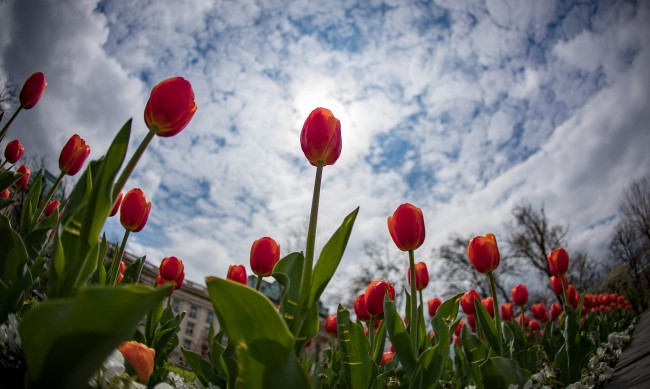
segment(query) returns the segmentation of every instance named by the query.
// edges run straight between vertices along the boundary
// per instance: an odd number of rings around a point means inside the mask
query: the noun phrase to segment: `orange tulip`
[[[382,353],[382,357],[380,361],[380,366],[383,366],[387,364],[391,363],[394,357],[394,352],[389,351]]]
[[[513,319],[514,317],[514,307],[512,303],[503,303],[505,304],[501,304],[500,310],[503,320],[509,321]]]
[[[301,145],[304,154],[310,163],[315,166],[320,162],[325,166],[334,164],[340,156],[342,148],[341,127],[340,121],[328,109],[319,107],[315,109],[310,113],[303,126],[300,137]]]
[[[162,81],[153,88],[145,108],[144,117],[145,122],[150,131],[154,131],[158,136],[165,137],[170,137],[176,135],[185,128],[192,118],[198,108],[194,100],[194,93],[191,85],[188,81],[181,77],[174,77]]]
[[[467,257],[474,268],[479,272],[484,274],[491,272],[498,267],[500,260],[500,256],[495,236],[491,233],[484,236],[479,236],[475,237],[470,241],[466,251],[467,251]]]
[[[141,383],[146,383],[153,372],[155,355],[155,350],[135,341],[128,341],[122,343],[118,348],[118,349],[136,372]]]
[[[489,296],[481,300],[481,302],[483,306],[491,317],[494,317],[495,312],[494,307],[494,302],[493,298]]]

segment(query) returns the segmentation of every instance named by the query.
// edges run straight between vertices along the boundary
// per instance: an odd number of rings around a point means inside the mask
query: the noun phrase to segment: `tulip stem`
[[[411,293],[410,310],[409,324],[410,328],[410,336],[413,343],[413,351],[416,358],[418,354],[418,346],[417,337],[418,331],[417,308],[416,275],[415,267],[414,250],[408,250],[409,256],[409,262],[410,284]]]
[[[6,124],[5,124],[0,132],[0,143],[3,140],[7,132],[9,127],[12,123],[18,114],[22,109],[22,105],[18,107],[18,108],[10,118]]]
[[[262,278],[264,278],[260,275],[258,275],[258,277],[256,285],[256,290],[259,291],[260,291],[260,290],[262,283]]]
[[[500,313],[496,291],[495,280],[492,272],[491,271],[487,273],[489,278],[492,297],[493,297],[493,303],[494,317],[496,326],[498,343],[499,343],[499,355],[503,355],[502,342],[502,333]]]
[[[570,305],[567,292],[568,287],[565,282],[564,277],[562,274],[560,277],[562,285],[564,302],[565,310],[566,312],[566,306],[569,305]]]
[[[128,238],[131,231],[126,228],[122,242],[120,246],[116,255],[114,255],[113,259],[109,273],[108,281],[108,285],[113,286],[115,285],[118,272],[119,274],[119,265],[125,250],[125,246]]]
[[[121,192],[126,182],[132,173],[141,157],[153,138],[156,134],[156,132],[150,130],[142,141],[129,161],[116,182],[113,188],[113,200],[115,200],[120,192]]]
[[[59,185],[65,175],[65,174],[62,170],[61,172],[53,184],[47,195],[46,195],[42,204],[36,211],[32,220],[32,226],[30,226],[30,230],[35,226],[44,210],[47,205],[51,199],[55,191]]]
[[[523,368],[528,368],[529,358],[527,346],[527,341],[526,330],[524,305],[520,305],[521,317],[521,322],[520,324],[522,329],[523,335],[524,351],[525,349],[524,355],[526,366]]]
[[[301,280],[299,312],[306,309],[309,304],[308,299],[310,292],[313,267],[313,262],[315,247],[315,242],[319,203],[320,191],[323,168],[323,161],[318,161],[313,193],[307,239],[306,245],[305,258]],[[298,332],[305,318],[300,317],[295,322],[294,333]]]
[[[374,331],[375,319],[376,321],[375,316],[371,317],[368,326],[368,331],[370,342],[370,354],[374,356],[374,351],[375,335]]]

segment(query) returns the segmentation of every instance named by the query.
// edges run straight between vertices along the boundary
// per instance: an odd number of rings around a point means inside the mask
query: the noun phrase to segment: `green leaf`
[[[288,255],[279,260],[274,267],[272,276],[284,287],[283,295],[280,300],[280,313],[290,329],[293,322],[296,318],[298,314],[298,305],[302,272],[304,264],[304,254],[297,252]],[[298,339],[298,343],[302,342],[306,343],[307,339]]]
[[[436,312],[435,318],[439,318],[440,321],[450,326],[454,322],[455,322],[458,315],[459,309],[459,301],[464,293],[460,293],[443,302]]]
[[[6,321],[9,314],[17,312],[22,302],[24,296],[25,288],[32,283],[31,277],[27,277],[28,253],[20,237],[12,228],[9,221],[6,216],[0,215],[0,250],[0,324]]]
[[[424,351],[419,357],[416,370],[411,387],[416,388],[432,387],[436,385],[442,376],[449,354],[450,342],[448,336],[446,339],[442,339],[437,345]]]
[[[32,231],[32,227],[34,223],[34,214],[38,207],[38,204],[41,193],[42,177],[42,171],[39,170],[31,179],[31,185],[26,197],[22,205],[20,224],[20,233],[21,237],[24,237]]]
[[[22,177],[22,173],[16,173],[9,170],[3,170],[5,171],[0,171],[0,191],[2,191],[10,187]]]
[[[469,332],[466,326],[462,328],[461,335],[462,346],[465,354],[465,359],[470,373],[475,383],[479,389],[483,388],[483,382],[480,369],[480,365],[485,361],[488,356],[489,351],[488,349],[488,345],[485,343],[474,334]]]
[[[497,355],[502,349],[500,346],[500,341],[497,334],[495,322],[489,314],[481,302],[477,299],[475,299],[475,304],[476,310],[475,315],[478,322],[481,330],[485,335],[490,346]]]
[[[140,276],[146,260],[146,255],[138,258],[129,265],[125,269],[123,276],[122,284],[135,283],[139,282]]]
[[[26,314],[19,329],[28,369],[27,380],[31,387],[86,387],[89,378],[102,364],[108,355],[123,341],[129,338],[134,332],[144,314],[167,295],[169,288],[154,289],[138,285],[131,285],[126,287],[106,288],[92,287],[82,290],[73,298],[47,300]]]
[[[506,388],[510,385],[515,385],[521,387],[530,377],[530,372],[524,369],[520,368],[516,362],[510,359],[503,357],[497,356],[488,359],[480,366],[483,382],[487,388]]]
[[[191,369],[196,375],[200,382],[207,388],[209,384],[213,384],[224,389],[226,387],[226,383],[224,377],[219,377],[211,365],[198,353],[182,348],[181,349],[182,353]]]
[[[320,297],[336,270],[340,262],[343,255],[353,227],[359,209],[358,207],[346,217],[341,225],[326,244],[320,254],[319,259],[314,268],[310,293],[308,303],[310,307],[316,305]]]
[[[350,313],[339,304],[337,315],[338,336],[341,353],[341,369],[340,373],[348,388],[353,389],[364,389],[369,388],[377,374],[377,366],[369,355],[370,344],[364,333],[363,329],[358,325],[350,321]]]
[[[29,258],[33,260],[40,255],[48,239],[56,226],[58,222],[59,212],[58,207],[50,216],[41,220],[32,231],[29,232],[24,238],[24,242],[28,252]]]
[[[54,277],[49,296],[54,297],[66,297],[74,294],[77,289],[88,280],[95,270],[97,265],[98,243],[101,230],[113,206],[112,192],[113,184],[124,160],[126,154],[131,128],[131,120],[129,120],[118,133],[112,143],[104,157],[98,161],[91,162],[73,190],[59,227],[61,246],[61,250],[55,251],[54,261],[59,262],[58,266],[63,268],[63,272],[59,274],[60,278]],[[64,257],[58,259],[59,254]]]
[[[384,319],[387,331],[392,344],[399,359],[407,374],[411,377],[415,372],[417,362],[415,357],[413,354],[413,347],[411,339],[405,328],[401,318],[397,312],[394,301],[390,300],[386,297],[384,301]]]
[[[238,386],[246,388],[272,387],[280,383],[287,388],[302,388],[309,387],[309,380],[294,354],[294,340],[284,320],[279,316],[271,302],[259,292],[238,283],[210,276],[206,281],[209,295],[222,328],[236,349],[239,370],[237,378]]]
[[[386,336],[386,323],[382,320],[380,324],[375,333],[375,341],[374,350],[372,350],[372,358],[375,362],[378,365],[382,358],[385,346]]]

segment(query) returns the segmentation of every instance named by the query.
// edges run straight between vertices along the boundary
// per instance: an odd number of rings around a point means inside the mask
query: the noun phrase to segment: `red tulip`
[[[337,319],[335,315],[328,315],[326,319],[325,326],[326,332],[333,334],[337,334]]]
[[[567,297],[571,306],[574,308],[577,308],[579,301],[580,297],[578,292],[573,284],[570,284],[567,288]]]
[[[415,268],[416,288],[418,290],[423,290],[428,285],[429,281],[429,275],[427,267],[424,262],[419,262],[414,264]],[[410,286],[410,274],[411,276],[410,270],[411,270],[409,267],[407,279]]]
[[[252,244],[250,256],[250,262],[251,270],[258,276],[270,276],[274,267],[280,258],[280,247],[271,237],[264,237],[257,240]]]
[[[382,357],[380,361],[380,366],[383,366],[392,362],[394,356],[394,352],[389,351],[382,353]]]
[[[471,290],[464,294],[460,299],[460,304],[465,314],[475,314],[475,299],[481,300],[480,296],[475,290]]]
[[[147,222],[151,206],[151,202],[149,202],[141,189],[137,188],[133,188],[124,195],[120,209],[120,222],[124,228],[132,232],[138,232],[143,229]]]
[[[342,144],[340,121],[334,116],[330,110],[323,108],[316,108],[310,113],[303,126],[300,137],[301,145],[304,154],[310,163],[315,166],[320,162],[325,166],[334,164],[341,154]]]
[[[401,204],[394,212],[393,215],[388,217],[388,229],[393,240],[399,249],[403,251],[415,250],[422,245],[425,239],[425,228],[422,210],[411,204]]]
[[[556,320],[558,318],[562,311],[562,308],[560,304],[556,303],[555,303],[551,305],[550,312],[551,318],[552,320]]]
[[[31,174],[31,172],[27,166],[26,165],[22,165],[17,169],[17,173],[22,173],[23,175],[22,176],[15,184],[18,188],[25,189],[27,188]]]
[[[10,198],[11,194],[11,193],[8,188],[7,188],[2,191],[0,191],[0,199],[4,199],[6,200]]]
[[[197,106],[194,101],[194,93],[191,85],[188,81],[181,77],[175,77],[159,82],[152,90],[144,112],[144,119],[148,128],[159,136],[164,137],[170,137],[176,135],[185,128],[192,118],[197,109]]]
[[[117,276],[116,281],[116,283],[120,283],[123,279],[124,276],[123,273],[119,273]]]
[[[528,291],[526,286],[522,284],[518,284],[513,288],[511,290],[513,301],[514,304],[518,306],[522,306],[526,304],[528,300]]]
[[[366,307],[368,312],[371,317],[382,317],[384,312],[384,296],[388,293],[389,300],[393,300],[395,296],[395,291],[393,285],[384,280],[377,280],[370,283],[365,292]]]
[[[535,304],[531,306],[531,310],[533,314],[534,317],[542,322],[546,322],[548,320],[548,316],[546,308],[544,304],[538,303],[540,304]]]
[[[79,172],[90,152],[90,147],[79,135],[75,134],[69,140],[63,148],[60,155],[59,162],[59,167],[62,172],[69,176],[73,176]]]
[[[532,331],[537,331],[539,328],[539,324],[538,320],[534,319],[529,322],[529,326]]]
[[[122,192],[120,192],[117,198],[114,203],[113,207],[109,215],[109,217],[116,215],[120,207],[121,203],[123,199],[124,193]]]
[[[523,318],[523,322],[524,322],[523,326],[526,327],[529,325],[530,319],[528,314],[524,314]],[[522,325],[522,317],[523,316],[519,315],[518,319],[518,323],[521,327]]]
[[[172,282],[175,284],[174,289],[180,288],[184,279],[184,265],[182,261],[176,257],[172,256],[164,258],[161,262],[159,270],[159,280],[158,284],[162,284],[166,282]]]
[[[355,314],[356,314],[358,320],[365,321],[367,321],[366,322],[370,320],[370,316],[367,309],[366,304],[365,294],[360,294],[354,301],[353,305],[354,305]]]
[[[44,210],[44,215],[46,218],[52,215],[57,208],[59,207],[60,203],[58,200],[52,200],[54,201],[50,201]]]
[[[471,328],[475,328],[476,326],[476,319],[475,315],[471,314],[467,314],[469,315],[466,315],[467,321]]]
[[[246,270],[244,266],[242,265],[230,265],[228,271],[227,275],[227,279],[246,285],[247,285],[247,279]]]
[[[559,248],[551,251],[548,255],[547,259],[550,271],[552,275],[558,276],[562,276],[566,274],[568,269],[569,259],[569,255],[567,251],[563,248]]]
[[[568,283],[566,275],[565,275],[561,277],[557,276],[550,276],[549,280],[553,291],[556,295],[562,295],[563,293],[562,279],[564,279],[565,284],[569,284]]]
[[[155,355],[155,350],[135,341],[128,341],[122,343],[118,348],[118,349],[136,372],[141,383],[146,383],[153,372]]]
[[[481,300],[481,302],[483,306],[491,317],[494,317],[494,302],[493,298],[489,296]]]
[[[439,307],[441,306],[442,302],[439,298],[436,297],[429,300],[428,301],[428,307],[429,313],[431,317],[434,317]]]
[[[484,274],[492,271],[498,267],[500,260],[500,256],[495,236],[491,233],[484,236],[479,236],[475,237],[470,241],[466,251],[467,251],[467,257],[475,269],[479,272]]]
[[[31,75],[25,82],[21,90],[19,98],[20,104],[23,109],[31,109],[37,104],[41,97],[47,85],[44,74],[40,72],[38,72]]]
[[[20,140],[16,139],[7,144],[5,150],[4,154],[5,158],[9,163],[13,164],[17,162],[22,156],[25,150]]]
[[[126,265],[124,261],[120,261],[119,267],[119,271],[120,273],[124,273],[126,269]]]
[[[454,331],[454,334],[457,336],[459,336],[461,332],[463,327],[465,324],[463,320],[461,319],[458,324]]]
[[[509,321],[513,319],[514,317],[514,307],[512,303],[505,303],[501,305],[500,310],[503,320]]]

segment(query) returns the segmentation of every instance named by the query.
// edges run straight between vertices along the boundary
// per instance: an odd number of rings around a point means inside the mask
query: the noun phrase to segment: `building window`
[[[173,298],[173,310],[176,312],[178,312],[180,307],[180,300],[176,299],[178,298]]]
[[[189,317],[194,318],[196,318],[197,314],[197,307],[192,305],[190,308],[189,315]]]
[[[209,311],[207,315],[206,322],[211,324],[213,322],[214,318],[214,312],[210,311]]]
[[[183,347],[186,349],[190,349],[191,347],[191,340],[189,339],[184,339],[183,343]]]
[[[188,322],[186,326],[186,334],[191,335],[193,334],[194,324],[195,323]]]

